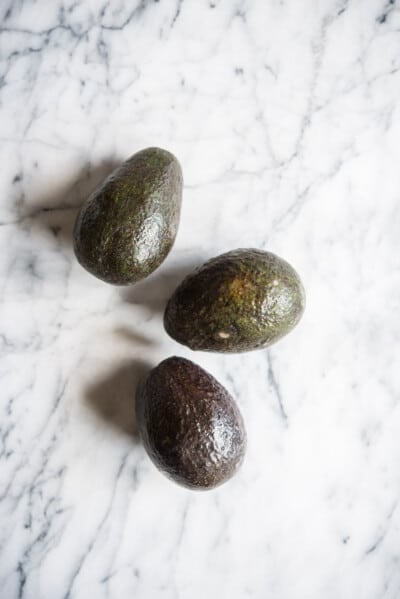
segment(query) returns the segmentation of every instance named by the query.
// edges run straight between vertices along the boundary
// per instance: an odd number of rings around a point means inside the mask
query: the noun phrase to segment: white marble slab
[[[200,599],[219,597],[233,599],[400,599],[400,406],[399,402],[400,276],[400,3],[395,0],[241,0],[112,0],[5,0],[1,3],[0,242],[1,305],[0,368],[0,599]],[[301,274],[307,291],[308,307],[299,328],[268,351],[229,356],[190,352],[167,337],[162,328],[163,305],[180,279],[191,267],[222,251],[247,246],[269,249],[291,262]],[[156,471],[136,436],[131,418],[133,389],[144,362],[151,365],[174,353],[191,358],[214,374],[236,397],[246,421],[249,448],[243,468],[231,482],[212,492],[196,493],[179,488]],[[120,161],[150,144],[167,148],[180,157],[185,177],[183,214],[175,249],[159,271],[134,289],[112,288],[90,276],[75,262],[71,247],[71,232],[76,210],[91,189]]]

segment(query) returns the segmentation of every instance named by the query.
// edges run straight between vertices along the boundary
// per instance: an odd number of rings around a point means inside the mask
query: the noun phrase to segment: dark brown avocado
[[[169,152],[159,148],[148,148],[135,154],[114,171],[91,195],[82,205],[75,224],[74,233],[74,250],[79,263],[93,275],[106,282],[118,285],[130,284],[145,278],[161,264],[169,252],[175,240],[179,222],[182,192],[182,172],[178,160]]]
[[[209,489],[217,486],[231,478],[243,460],[246,444],[246,436],[242,417],[236,403],[224,387],[207,372],[189,360],[178,357],[172,357],[165,360],[152,370],[140,391],[137,400],[137,413],[139,428],[145,447],[151,459],[158,468],[177,483],[193,489]]]
[[[237,249],[213,258],[185,278],[171,297],[167,305],[164,317],[164,325],[167,332],[172,338],[194,350],[221,352],[243,352],[267,347],[291,331],[300,319],[305,307],[305,295],[303,286],[298,275],[291,265],[274,254],[256,249]]]

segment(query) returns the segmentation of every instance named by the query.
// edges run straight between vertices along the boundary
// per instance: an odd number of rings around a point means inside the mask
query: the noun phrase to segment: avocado
[[[74,230],[74,250],[79,263],[93,275],[106,282],[118,285],[130,284],[145,278],[161,264],[169,252],[175,240],[179,222],[182,192],[182,173],[179,161],[169,152],[159,148],[149,148],[136,153],[115,170],[89,197],[83,204],[77,217]]]
[[[305,306],[305,294],[303,286],[297,273],[288,263],[274,254],[256,249],[236,249],[211,259],[184,279],[175,291],[167,305],[164,316],[164,325],[167,332],[172,338],[194,350],[221,352],[243,352],[267,347],[288,333],[299,322]]]
[[[138,424],[145,448],[154,464],[167,476],[183,486],[194,489],[211,489],[230,479],[242,462],[246,445],[246,436],[242,417],[236,403],[225,388],[207,372],[189,360],[178,357],[170,357],[153,369],[139,392],[136,405]]]

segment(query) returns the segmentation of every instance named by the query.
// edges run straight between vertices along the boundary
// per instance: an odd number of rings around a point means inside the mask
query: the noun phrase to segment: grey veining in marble
[[[396,0],[130,0],[2,0],[0,8],[0,165],[0,382],[0,599],[202,599],[215,597],[267,599],[400,599],[400,410],[398,357],[400,333],[400,2]],[[271,250],[291,262],[304,279],[308,303],[303,320],[294,332],[267,351],[235,356],[193,353],[169,339],[161,326],[165,302],[183,275],[207,258],[232,248],[251,246]],[[220,380],[237,399],[246,422],[249,443],[245,463],[235,479],[211,493],[195,493],[175,486],[155,470],[137,437],[132,408],[135,385],[144,369],[175,353],[196,361]],[[78,206],[99,181],[130,154],[152,144],[174,151],[182,163],[185,181],[182,221],[173,253],[149,279],[129,289],[112,288],[90,276],[75,261],[71,247],[71,231]]]

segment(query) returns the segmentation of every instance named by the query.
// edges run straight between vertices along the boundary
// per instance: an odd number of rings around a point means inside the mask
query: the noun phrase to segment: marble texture
[[[3,0],[0,7],[1,39],[0,363],[0,599],[197,599],[221,597],[232,599],[400,599],[400,414],[398,360],[400,332],[400,101],[400,2],[393,0],[114,0]],[[235,356],[194,353],[170,340],[162,329],[162,312],[167,298],[186,271],[210,257],[236,247],[267,248],[291,262],[303,277],[309,304],[297,330],[268,350]],[[156,471],[138,439],[132,416],[132,393],[143,369],[174,353],[196,361],[224,383],[240,404],[248,432],[248,453],[242,469],[232,481],[214,491],[200,494],[179,488]],[[185,180],[183,214],[175,248],[161,268],[136,288],[113,288],[88,275],[74,260],[70,235],[78,206],[91,190],[120,161],[149,144],[173,150],[182,163]]]

